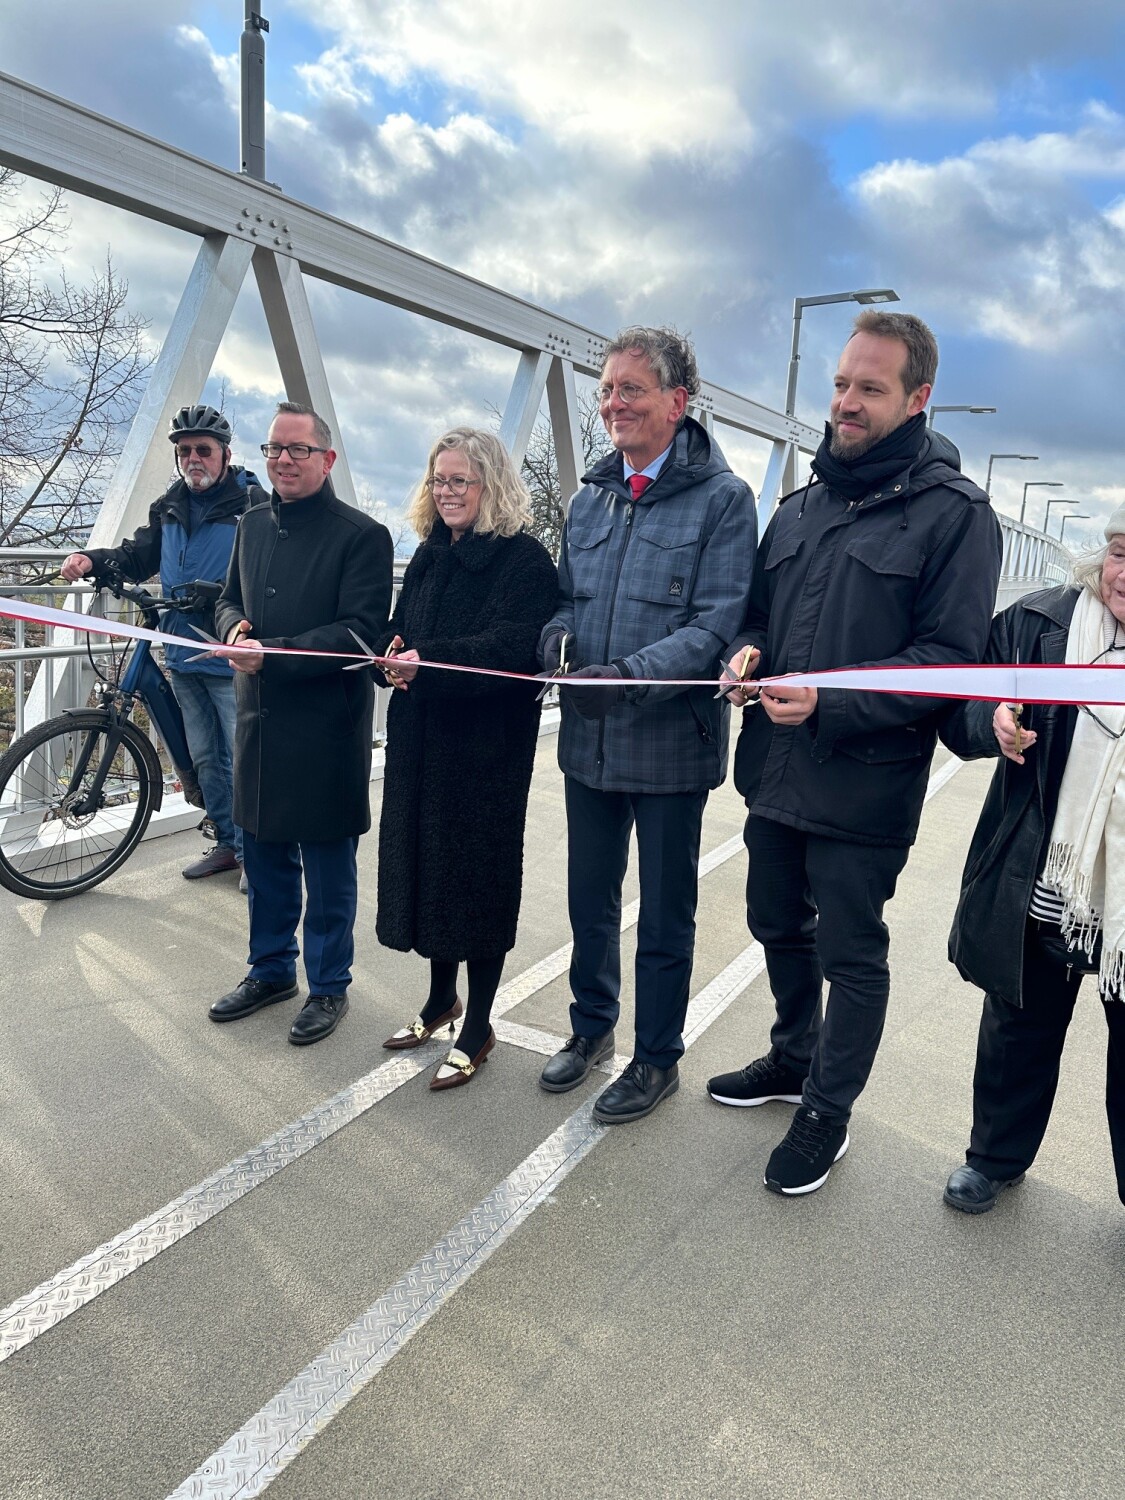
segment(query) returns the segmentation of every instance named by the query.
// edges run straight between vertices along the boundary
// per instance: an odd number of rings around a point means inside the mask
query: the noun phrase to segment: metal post
[[[269,29],[269,23],[256,11],[256,0],[245,0],[245,24],[240,40],[241,88],[241,172],[260,181],[266,181],[265,146],[265,48],[264,35]]]
[[[550,354],[536,350],[524,350],[521,355],[501,423],[499,437],[507,448],[517,468],[521,467],[539,409],[552,359]]]
[[[253,254],[253,246],[233,237],[214,235],[204,239],[170,327],[158,355],[93,526],[88,545],[98,547],[115,545],[145,520],[150,502],[165,490],[173,474],[172,454],[167,438],[170,419],[179,407],[196,402],[208,377]],[[77,658],[65,662],[56,679],[44,669],[37,673],[29,698],[28,715],[33,725],[86,698],[81,688],[83,661]],[[59,632],[59,644],[74,644],[73,632]],[[81,608],[75,595],[67,599],[67,608]]]
[[[332,431],[337,458],[332,474],[333,486],[339,498],[351,505],[356,504],[354,487],[300,267],[294,258],[265,249],[254,251],[253,262],[255,276],[288,399],[310,406],[327,422]]]
[[[769,458],[759,497],[757,509],[759,536],[763,533],[781,495],[795,487],[795,472],[791,483],[789,479],[790,468],[795,471],[796,445],[777,439],[772,442]]]
[[[548,407],[555,450],[558,480],[564,509],[572,495],[577,491],[585,464],[572,362],[556,358],[551,361],[546,383]]]

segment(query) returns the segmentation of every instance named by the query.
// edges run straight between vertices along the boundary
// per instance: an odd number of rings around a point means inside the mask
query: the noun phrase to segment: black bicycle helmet
[[[214,437],[223,445],[229,447],[232,441],[232,430],[229,422],[223,414],[209,405],[183,406],[171,421],[168,437],[174,443],[186,435],[206,435]]]

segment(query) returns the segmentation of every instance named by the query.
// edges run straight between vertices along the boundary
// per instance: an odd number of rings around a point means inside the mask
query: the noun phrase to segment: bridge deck
[[[790,1111],[719,1109],[703,1096],[705,1077],[762,1051],[772,1007],[743,921],[740,801],[729,785],[710,799],[703,845],[721,855],[703,879],[691,1042],[680,1092],[645,1123],[606,1132],[590,1125],[591,1087],[554,1097],[535,1087],[542,1053],[566,1027],[565,946],[563,807],[551,738],[540,743],[520,940],[507,969],[503,1044],[471,1087],[435,1097],[413,1064],[381,1052],[380,1039],[417,1009],[423,964],[374,941],[374,838],[365,839],[353,1009],[334,1038],[307,1050],[286,1045],[291,1004],[224,1028],[207,1024],[205,1006],[243,972],[244,916],[234,882],[184,883],[178,870],[197,846],[190,834],[147,843],[105,888],[59,906],[6,900],[2,947],[7,998],[0,1133],[4,1149],[0,1259],[0,1330],[16,1347],[0,1370],[0,1496],[128,1499],[172,1494],[425,1497],[897,1497],[1120,1496],[1123,1487],[1121,1347],[1125,1221],[1115,1195],[1102,1104],[1105,1047],[1092,990],[1079,1006],[1052,1129],[1032,1179],[981,1220],[945,1210],[939,1192],[966,1141],[977,1001],[945,961],[945,932],[987,768],[965,766],[935,793],[892,912],[894,996],[882,1053],[854,1121],[852,1149],[821,1194],[787,1203],[761,1188],[761,1168]],[[151,1217],[116,1247],[73,1271],[90,1252]],[[37,1301],[25,1295],[67,1270]]]

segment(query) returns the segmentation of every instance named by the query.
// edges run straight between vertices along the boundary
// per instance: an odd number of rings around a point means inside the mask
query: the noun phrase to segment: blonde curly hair
[[[531,524],[530,496],[506,448],[494,434],[469,427],[459,427],[450,430],[437,440],[429,455],[425,474],[414,493],[407,512],[407,520],[422,542],[430,535],[437,515],[431,485],[437,458],[442,452],[455,451],[463,454],[475,477],[481,480],[480,510],[473,531],[485,535],[512,536]]]

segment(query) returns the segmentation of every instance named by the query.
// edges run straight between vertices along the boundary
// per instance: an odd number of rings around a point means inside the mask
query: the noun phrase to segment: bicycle
[[[111,653],[111,676],[105,673],[88,647],[89,660],[100,683],[96,706],[69,710],[20,736],[0,759],[0,884],[17,895],[38,900],[59,900],[92,889],[117,870],[135,849],[163,798],[164,780],[156,746],[132,716],[138,704],[143,704],[167,751],[187,801],[204,807],[186,741],[181,710],[147,640],[129,642]],[[117,571],[91,575],[93,589],[136,604],[147,628],[157,629],[163,611],[191,609],[189,600],[155,598],[144,589],[126,584]]]

